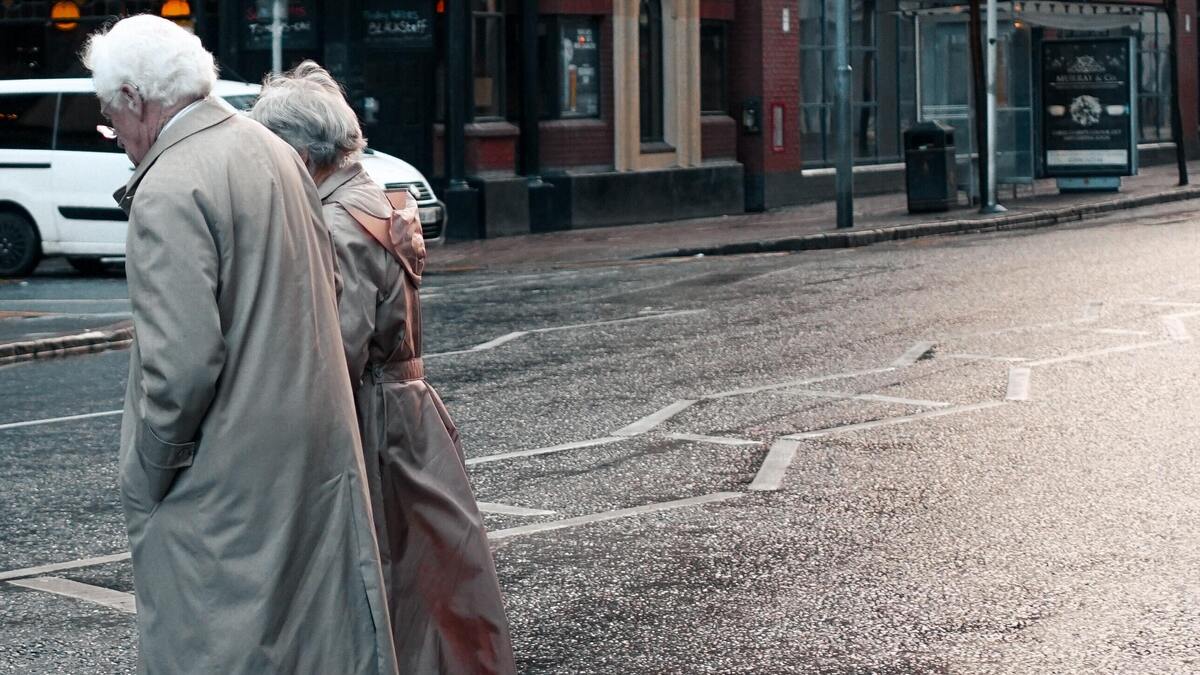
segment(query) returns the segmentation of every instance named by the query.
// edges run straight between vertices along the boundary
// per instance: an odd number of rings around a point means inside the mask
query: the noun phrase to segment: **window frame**
[[[666,148],[666,110],[664,37],[665,37],[662,0],[639,0],[638,29],[639,128],[639,139],[644,149]],[[646,8],[648,29],[642,25],[642,8]],[[650,63],[646,63],[644,57],[648,52]],[[651,47],[647,53],[647,42]]]
[[[472,4],[471,91],[470,120],[475,121],[502,121],[507,119],[507,56],[506,9],[504,0],[473,0]],[[497,57],[492,87],[492,104],[495,108],[493,112],[480,113],[475,92],[476,81],[480,79],[476,72],[476,68],[478,51],[481,47],[480,38],[480,19],[489,22],[494,21],[498,24],[495,31],[498,52],[492,56]],[[495,4],[492,9],[482,10],[475,9],[475,3],[482,2]]]
[[[710,30],[715,29],[719,31],[720,39],[720,89],[719,93],[720,105],[714,108],[706,107],[705,94],[705,75],[703,68],[705,62],[703,46],[701,50],[701,78],[700,115],[732,115],[732,110],[729,79],[729,66],[730,62],[729,47],[730,21],[715,19],[701,19],[700,26],[700,38],[702,46],[706,38],[706,28]]]

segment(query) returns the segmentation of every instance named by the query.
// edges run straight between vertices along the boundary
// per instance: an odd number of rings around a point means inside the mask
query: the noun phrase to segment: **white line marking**
[[[946,354],[943,358],[949,358],[969,360],[977,360],[1001,362],[1009,363],[1022,362],[1029,359],[1022,357],[1010,357],[996,356],[968,353],[959,353],[955,354]]]
[[[627,437],[639,435],[647,432],[656,427],[697,402],[696,400],[677,400],[671,404],[619,430],[612,432],[612,436]]]
[[[894,371],[894,366],[869,370],[857,371],[802,379],[792,380],[774,384],[743,388],[705,395],[700,398],[704,399],[719,399],[774,390],[789,388],[839,379],[844,379],[884,373]]]
[[[117,415],[121,414],[123,410],[113,410],[100,412],[76,415],[19,422],[0,424],[0,430],[10,429],[72,421],[95,418]]]
[[[57,577],[39,577],[8,582],[9,584],[34,590],[43,591],[101,605],[127,613],[134,614],[136,610],[135,598],[132,594],[95,586]]]
[[[624,440],[625,437],[612,436],[595,439],[591,439],[542,448],[481,456],[467,459],[465,463],[471,465],[500,461],[514,458],[556,453],[571,450],[609,444]]]
[[[129,302],[129,298],[113,298],[109,299],[12,299],[0,300],[0,306],[12,304],[68,304],[91,303],[106,303]]]
[[[906,416],[882,419],[873,421],[815,430],[789,435],[783,438],[790,440],[804,440],[823,437],[831,435],[907,423],[919,420],[972,411],[983,410],[1005,405],[1002,401],[987,402],[924,412]]]
[[[895,368],[904,368],[912,365],[934,347],[934,342],[923,341],[917,342],[891,364]]]
[[[773,443],[756,476],[749,489],[755,491],[775,491],[780,489],[785,474],[794,458],[800,444],[797,440],[789,438],[783,438],[777,440]]]
[[[722,445],[733,446],[762,445],[758,441],[743,439],[684,433],[670,433],[665,436],[672,439]]]
[[[645,321],[697,314],[708,311],[701,309],[699,310],[682,310],[658,313],[625,318],[559,326],[535,329],[528,331],[534,333],[551,332],[589,327]]]
[[[1180,315],[1167,315],[1162,317],[1162,321],[1166,330],[1168,337],[1175,341],[1187,341],[1192,338]]]
[[[61,563],[55,563],[26,568],[0,572],[0,581],[37,576],[59,571],[94,566],[127,560],[132,556],[129,552],[121,553]]]
[[[496,338],[487,342],[477,345],[471,348],[472,351],[480,351],[494,348],[519,338],[527,334],[527,331],[514,331]]]
[[[1027,367],[1016,367],[1009,370],[1008,387],[1007,389],[1006,400],[1017,401],[1028,401],[1032,370]]]
[[[488,537],[492,540],[504,539],[522,535],[568,528],[591,523],[611,520],[633,516],[723,501],[743,496],[741,492],[719,492],[702,496],[621,509],[554,521],[498,530],[489,533]]]
[[[839,392],[833,392],[813,390],[801,390],[797,389],[789,392],[799,395],[827,398],[870,401],[920,407],[929,407],[936,408],[949,406],[949,403],[937,401],[904,398],[875,394],[858,394]]]
[[[610,320],[533,329],[525,331],[514,331],[491,340],[466,349],[426,354],[425,359],[466,354],[489,350],[502,345],[529,334],[551,332],[606,325],[652,320],[705,312],[706,310],[682,310],[676,311]]]
[[[1200,308],[1200,303],[1188,302],[1162,301],[1144,301],[1137,303],[1143,305],[1163,307],[1177,307]]]
[[[1102,328],[1100,329],[1092,329],[1092,332],[1103,334],[1130,336],[1143,336],[1150,335],[1148,331],[1108,328]]]
[[[1104,304],[1102,301],[1091,301],[1084,306],[1083,316],[1080,322],[1088,323],[1097,321],[1100,317]]]
[[[1143,349],[1159,347],[1172,344],[1175,340],[1161,340],[1152,342],[1140,343],[1087,352],[1071,354],[1064,356],[1031,361],[1026,364],[1030,367],[1035,367],[1060,363],[1080,360],[1103,355],[1133,351]]]
[[[480,511],[486,513],[520,516],[540,516],[555,515],[554,511],[527,508],[497,503],[479,501],[477,504]]]

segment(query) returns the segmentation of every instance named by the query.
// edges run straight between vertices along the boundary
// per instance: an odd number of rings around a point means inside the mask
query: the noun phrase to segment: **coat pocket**
[[[138,432],[136,443],[137,457],[146,481],[147,497],[154,503],[160,502],[166,495],[180,470],[192,464],[195,446],[194,442],[180,444],[170,443],[159,438],[147,424],[143,421]]]

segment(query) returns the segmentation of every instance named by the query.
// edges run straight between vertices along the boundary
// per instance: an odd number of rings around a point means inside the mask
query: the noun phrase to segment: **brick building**
[[[833,0],[288,0],[283,46],[285,66],[307,57],[323,62],[346,86],[373,146],[407,159],[432,178],[451,208],[450,235],[465,238],[740,212],[829,199],[833,185]],[[1168,104],[1173,87],[1180,91],[1185,145],[1194,154],[1198,148],[1196,0],[1178,0],[1177,35],[1169,34],[1163,0],[1092,1],[1029,0],[1000,2],[997,166],[1001,184],[1021,184],[1041,175],[1036,108],[1038,43],[1045,38],[1100,34],[1133,36],[1137,45],[1139,131],[1143,163],[1170,157]],[[973,116],[965,0],[851,0],[856,189],[863,193],[903,189],[902,132],[918,121],[935,118],[955,126],[962,185],[970,188]],[[75,57],[89,29],[120,14],[145,11],[171,15],[191,26],[219,57],[224,77],[257,81],[270,66],[269,0],[76,1],[2,0],[0,4],[0,77],[48,77],[81,74]],[[1179,46],[1179,77],[1171,80],[1167,57],[1174,42]]]

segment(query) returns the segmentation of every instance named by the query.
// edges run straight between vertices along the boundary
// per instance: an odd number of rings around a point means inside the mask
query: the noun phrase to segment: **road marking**
[[[1028,400],[1031,380],[1031,369],[1027,367],[1014,367],[1009,370],[1008,388],[1007,389],[1006,400],[1017,401],[1024,401]]]
[[[920,359],[934,347],[934,342],[923,341],[917,342],[891,364],[895,368],[902,368],[911,366]]]
[[[1190,333],[1183,322],[1181,315],[1167,315],[1162,317],[1162,321],[1166,330],[1168,337],[1175,341],[1187,341],[1191,339]]]
[[[639,515],[719,502],[740,497],[744,493],[736,492],[719,492],[701,496],[591,514],[583,516],[492,531],[487,536],[492,540],[500,540],[523,535],[574,527],[581,525]]]
[[[902,398],[876,394],[858,394],[839,392],[833,392],[813,390],[801,390],[797,389],[788,393],[806,396],[851,400],[858,400],[898,404],[919,407],[928,407],[937,408],[952,405],[945,402],[926,400]]]
[[[895,367],[886,367],[867,370],[857,371],[786,381],[774,384],[743,388],[705,395],[700,398],[704,399],[720,399],[774,390],[790,388],[840,379],[845,379],[890,372],[895,370]]]
[[[815,430],[789,435],[782,438],[789,440],[805,440],[824,437],[831,435],[871,429],[887,426],[902,424],[925,419],[966,412],[988,409],[1004,405],[1004,401],[992,401],[981,403],[929,411],[901,417],[887,418],[866,422]]]
[[[609,444],[624,440],[626,437],[611,436],[601,438],[579,441],[548,447],[482,456],[466,459],[465,464],[472,465],[500,461],[514,458],[556,453],[566,451]]]
[[[1200,308],[1200,303],[1190,302],[1162,301],[1142,301],[1136,304],[1163,307],[1175,307]]]
[[[630,437],[643,434],[660,425],[697,402],[696,400],[684,399],[686,400],[678,400],[651,414],[619,430],[612,432],[612,436],[623,437]]]
[[[734,446],[761,445],[762,443],[758,441],[743,439],[695,434],[681,433],[670,433],[665,436],[670,439]]]
[[[48,592],[101,605],[127,613],[136,614],[136,605],[134,595],[122,592],[56,577],[37,577],[7,582],[12,585],[29,589]]]
[[[107,411],[61,417],[10,423],[0,424],[0,430],[11,429],[32,426],[65,422],[110,416],[119,415],[124,411],[120,410]]]
[[[1035,367],[1080,360],[1110,354],[1164,346],[1176,342],[1172,340],[1161,340],[1157,341],[1133,344],[1098,350],[1088,352],[1076,353],[1063,356],[1031,361],[1026,364],[1030,367]]]
[[[480,511],[486,513],[520,516],[540,516],[555,515],[554,511],[527,508],[497,503],[478,501],[477,505]]]
[[[1147,331],[1109,328],[1102,328],[1100,329],[1091,329],[1091,332],[1103,334],[1130,336],[1145,336],[1151,334]]]
[[[129,298],[96,299],[12,299],[0,300],[0,305],[21,304],[41,304],[45,303],[50,304],[110,303],[121,302],[129,302]]]
[[[748,489],[755,491],[778,491],[781,487],[783,478],[792,462],[800,444],[798,440],[786,437],[777,440],[773,443],[757,474]]]
[[[128,551],[122,553],[96,557],[61,563],[55,563],[26,568],[0,572],[0,581],[29,577],[33,577],[63,570],[77,569],[127,560],[132,556]]]
[[[1089,323],[1097,321],[1100,317],[1104,304],[1102,301],[1091,301],[1084,306],[1083,317],[1079,320],[1084,323]]]
[[[449,356],[468,354],[492,349],[529,334],[553,332],[606,325],[626,323],[659,319],[701,313],[708,310],[681,310],[675,311],[617,319],[542,328],[511,332],[475,346],[465,349],[434,353],[424,355],[425,359]]]
[[[1011,363],[1028,361],[1026,357],[1010,357],[996,356],[968,353],[957,353],[955,354],[947,354],[942,358],[948,358],[970,360],[978,360]]]

